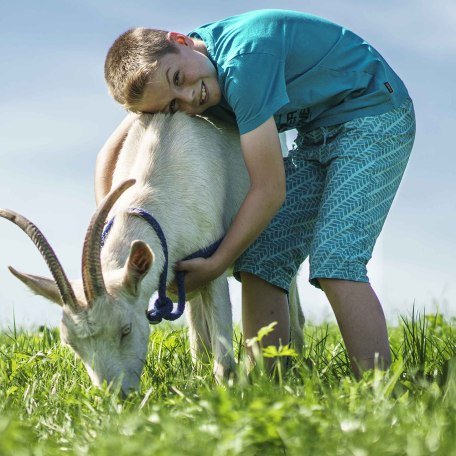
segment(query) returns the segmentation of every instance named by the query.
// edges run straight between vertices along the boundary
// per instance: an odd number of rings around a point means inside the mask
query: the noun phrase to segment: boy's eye
[[[176,71],[174,75],[173,81],[176,86],[180,86],[179,85],[180,72]]]
[[[171,113],[175,113],[176,111],[176,100],[172,100],[170,103],[169,108],[169,112]]]

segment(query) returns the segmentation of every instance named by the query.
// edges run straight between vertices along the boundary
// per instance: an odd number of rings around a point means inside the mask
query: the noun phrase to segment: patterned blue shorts
[[[299,133],[293,148],[285,159],[287,193],[285,203],[266,229],[235,263],[234,276],[240,281],[240,272],[249,272],[287,291],[302,262],[309,256],[310,268],[310,282],[319,288],[318,278],[329,278],[368,282],[366,267],[399,185],[407,164],[415,137],[415,119],[412,101],[408,98],[401,106],[381,115],[358,118],[343,124],[327,127],[321,127],[306,133]]]

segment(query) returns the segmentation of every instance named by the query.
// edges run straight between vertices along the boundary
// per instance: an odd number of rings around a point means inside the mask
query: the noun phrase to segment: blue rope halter
[[[186,296],[184,282],[185,272],[181,271],[176,271],[176,278],[178,293],[178,303],[175,310],[172,300],[166,296],[166,289],[168,265],[168,249],[165,235],[159,223],[154,216],[142,209],[138,208],[127,208],[128,214],[138,216],[145,220],[153,229],[159,238],[163,251],[165,259],[164,267],[159,279],[158,296],[152,308],[145,313],[150,324],[158,324],[164,319],[172,322],[182,316],[185,308]],[[184,260],[194,259],[199,257],[208,258],[216,251],[222,240],[222,238],[206,248],[200,250],[184,258]],[[112,227],[115,217],[114,217],[105,225],[101,239],[101,246],[103,247],[107,236]]]

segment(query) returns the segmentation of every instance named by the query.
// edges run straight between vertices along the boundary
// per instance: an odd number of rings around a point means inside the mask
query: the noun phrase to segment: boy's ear
[[[177,32],[168,32],[167,37],[168,40],[176,43],[179,44],[192,47],[194,43],[192,39],[186,35],[181,34]]]

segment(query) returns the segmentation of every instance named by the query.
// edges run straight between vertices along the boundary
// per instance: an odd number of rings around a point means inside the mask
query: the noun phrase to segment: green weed
[[[266,347],[264,354],[272,358],[291,357],[290,367],[273,380],[262,370],[247,372],[244,365],[243,339],[238,330],[235,335],[235,350],[239,368],[237,378],[219,386],[213,379],[211,363],[192,366],[186,330],[172,326],[154,327],[140,392],[122,401],[110,387],[93,388],[82,364],[71,351],[60,344],[58,330],[42,328],[34,333],[15,329],[0,334],[0,455],[143,455],[367,455],[456,455],[456,349],[455,320],[444,319],[441,315],[421,315],[414,312],[410,317],[402,317],[398,325],[389,329],[394,362],[387,372],[375,371],[367,373],[358,381],[351,375],[348,358],[337,327],[331,324],[305,326],[305,352],[298,356],[287,346],[275,351]]]

